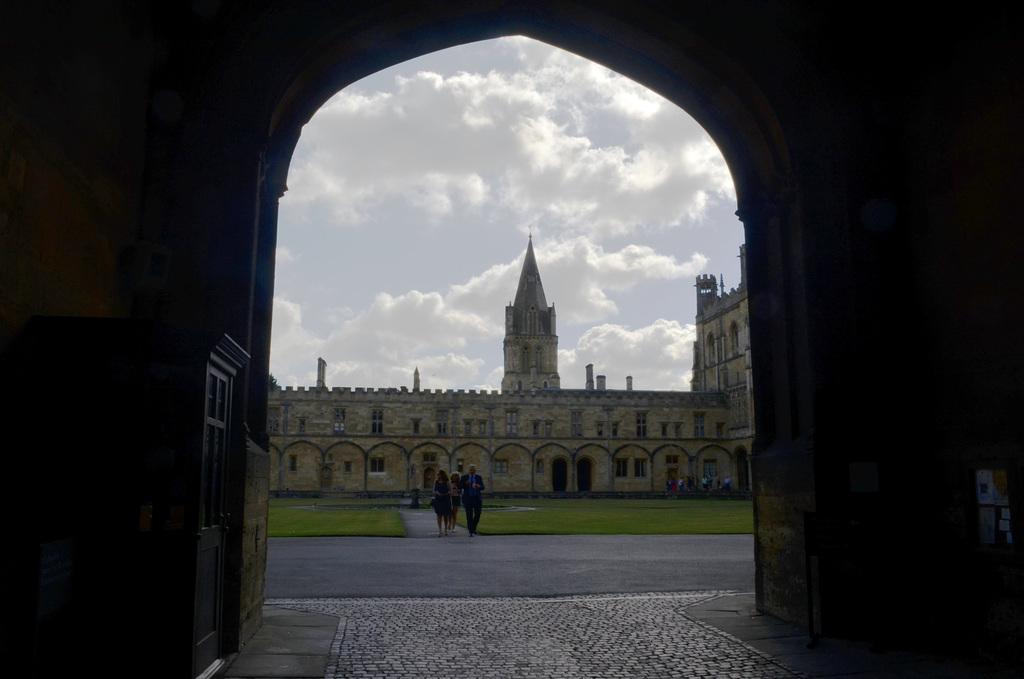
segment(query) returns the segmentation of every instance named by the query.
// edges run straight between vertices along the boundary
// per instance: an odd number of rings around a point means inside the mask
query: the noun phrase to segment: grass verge
[[[672,500],[585,499],[517,499],[513,500],[487,500],[479,529],[486,534],[608,535],[613,534],[656,535],[692,534],[751,534],[753,530],[752,503],[748,501],[724,501],[712,499]],[[355,536],[403,537],[404,533],[399,512],[402,502],[398,499],[351,499],[335,500],[290,498],[270,500],[269,537]],[[459,513],[459,524],[465,525],[464,512]],[[433,512],[428,506],[420,511]]]

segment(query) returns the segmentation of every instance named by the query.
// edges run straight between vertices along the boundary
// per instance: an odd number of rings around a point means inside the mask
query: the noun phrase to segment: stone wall
[[[247,458],[245,492],[245,505],[243,525],[242,583],[239,638],[243,644],[253,637],[262,624],[266,559],[267,524],[269,493],[270,456],[250,441],[247,450]]]

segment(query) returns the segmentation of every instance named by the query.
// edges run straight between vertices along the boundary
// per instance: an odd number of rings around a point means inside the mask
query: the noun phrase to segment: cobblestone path
[[[716,592],[576,596],[561,598],[437,598],[273,600],[266,603],[341,617],[325,678],[435,679],[450,676],[462,679],[631,678],[713,677],[717,679],[766,679],[803,677],[746,644],[688,615],[687,608],[721,595]]]

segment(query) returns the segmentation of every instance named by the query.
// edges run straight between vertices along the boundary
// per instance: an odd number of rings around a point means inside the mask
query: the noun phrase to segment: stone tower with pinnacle
[[[548,306],[545,296],[530,236],[514,302],[506,307],[504,350],[504,376],[502,382],[502,391],[509,392],[528,390],[538,388],[560,388],[557,360],[556,314],[554,305]]]

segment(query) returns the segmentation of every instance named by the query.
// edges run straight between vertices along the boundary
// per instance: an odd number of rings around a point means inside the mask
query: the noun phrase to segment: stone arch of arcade
[[[154,155],[182,159],[149,188],[152,192],[191,197],[173,202],[161,219],[190,226],[191,230],[166,236],[173,251],[195,252],[192,233],[205,234],[196,266],[208,274],[192,294],[168,301],[167,316],[187,318],[201,308],[207,317],[246,299],[249,315],[226,320],[227,331],[248,338],[253,358],[248,390],[247,419],[258,440],[264,429],[278,199],[285,193],[289,160],[303,126],[332,94],[366,75],[421,54],[469,42],[508,35],[525,35],[574,52],[636,80],[683,108],[709,132],[729,165],[746,234],[749,290],[754,311],[751,324],[757,431],[754,453],[761,497],[782,497],[787,509],[766,520],[783,520],[816,507],[815,469],[808,437],[814,426],[816,400],[808,335],[805,280],[819,274],[838,281],[849,268],[843,236],[811,253],[802,224],[845,224],[848,210],[841,200],[805,200],[810,195],[840,196],[845,189],[841,137],[822,127],[832,118],[821,111],[825,101],[788,98],[784,91],[825,92],[814,70],[793,68],[802,58],[786,37],[769,25],[759,26],[760,40],[772,43],[772,70],[759,70],[763,55],[743,52],[743,43],[734,41],[735,55],[719,48],[714,30],[735,22],[735,16],[703,17],[699,23],[719,27],[707,33],[681,22],[664,23],[654,12],[634,11],[616,3],[501,2],[436,4],[394,0],[363,10],[336,3],[278,7],[273,14],[257,15],[223,37],[233,47],[215,55],[203,72],[186,134],[153,135]],[[792,576],[803,569],[802,533],[795,529],[789,541],[756,539],[758,605],[795,621],[806,617],[804,581]],[[791,135],[808,154],[799,173],[791,164]],[[840,362],[817,361],[819,383]],[[780,71],[788,74],[785,84],[774,80]],[[302,30],[282,31],[282,25],[302,26]],[[852,314],[832,316],[853,323]],[[842,337],[842,324],[829,332]]]

